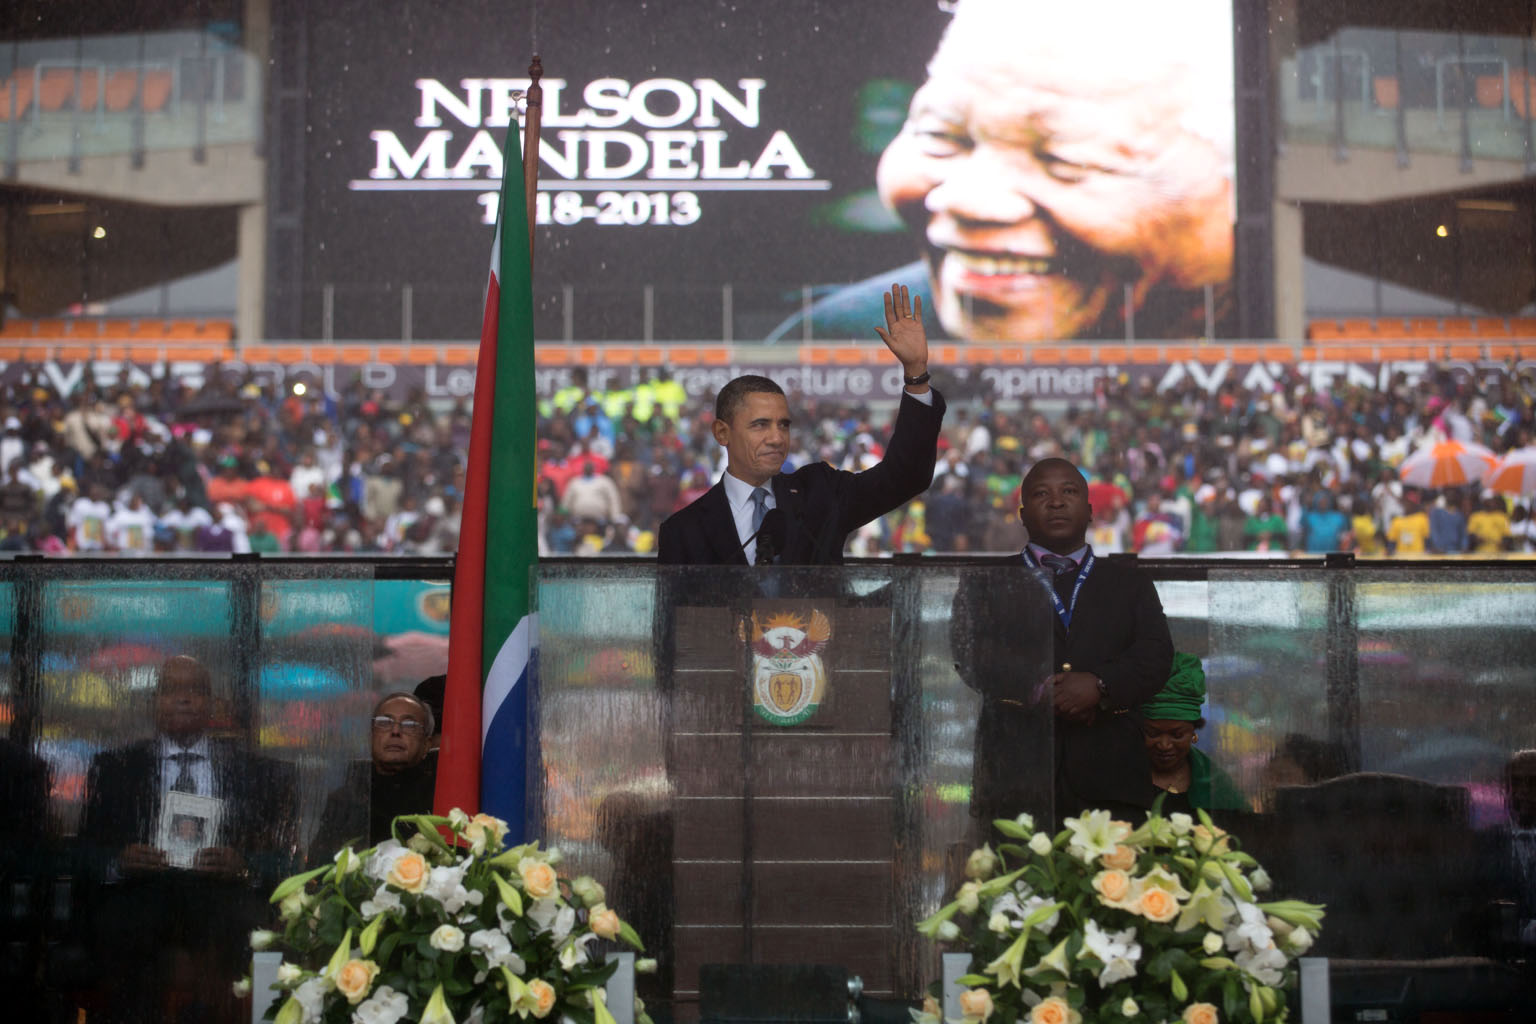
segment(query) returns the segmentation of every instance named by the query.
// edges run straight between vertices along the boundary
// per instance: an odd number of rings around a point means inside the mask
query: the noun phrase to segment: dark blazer
[[[1140,729],[1139,705],[1163,689],[1170,672],[1174,648],[1152,579],[1127,559],[1099,556],[1079,595],[1069,634],[1045,596],[1040,603],[1054,624],[1049,671],[1056,672],[1064,662],[1100,677],[1106,685],[1106,706],[1088,726],[1055,719],[1055,811],[1058,818],[1104,805],[1119,813],[1150,806],[1155,793]],[[962,578],[953,609],[951,637],[957,670],[966,684],[983,695],[983,707],[977,729],[972,809],[985,820],[1019,813],[1008,805],[1023,794],[1047,792],[1042,785],[1018,778],[1012,767],[1018,737],[1031,734],[1028,718],[1039,711],[1018,698],[1039,681],[1016,679],[1020,667],[1040,664],[1040,652],[1025,651],[1021,631],[1009,627],[1020,610],[990,602],[977,573]],[[991,561],[1033,574],[1020,555]]]
[[[214,738],[209,745],[215,782],[214,794],[224,800],[220,837],[210,840],[209,845],[227,845],[241,852],[258,887],[273,887],[296,865],[297,780],[291,766],[254,755],[231,740]],[[89,872],[101,881],[108,863],[131,843],[155,843],[160,809],[160,766],[158,738],[99,753],[92,761],[88,775],[86,801],[79,834]]]
[[[879,464],[861,473],[837,470],[820,462],[772,478],[775,501],[784,516],[785,536],[779,562],[788,565],[837,565],[843,562],[843,547],[849,533],[922,493],[932,481],[938,436],[945,408],[943,397],[935,389],[932,407],[904,394],[887,452]],[[722,481],[692,503],[662,522],[658,540],[658,561],[662,564],[697,565],[747,565]]]

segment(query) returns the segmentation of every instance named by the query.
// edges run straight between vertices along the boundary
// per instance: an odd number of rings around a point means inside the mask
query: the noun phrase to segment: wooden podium
[[[675,606],[675,653],[668,758],[673,770],[675,997],[685,1002],[696,994],[699,967],[706,963],[823,963],[844,965],[876,996],[895,990],[889,951],[900,941],[893,890],[912,865],[904,863],[898,838],[904,808],[898,744],[916,689],[892,668],[892,606],[885,600],[856,605],[828,597],[756,598],[734,608]]]

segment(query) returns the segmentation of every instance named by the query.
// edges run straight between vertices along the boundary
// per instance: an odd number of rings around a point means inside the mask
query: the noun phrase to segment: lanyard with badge
[[[1080,592],[1094,565],[1095,556],[1090,549],[1078,571],[1077,578],[1070,595],[1069,603],[1064,604],[1053,584],[1053,577],[1040,564],[1033,551],[1026,548],[1025,553],[1027,561],[1037,572],[1051,598],[1057,616],[1064,628],[1069,631],[1074,611]]]

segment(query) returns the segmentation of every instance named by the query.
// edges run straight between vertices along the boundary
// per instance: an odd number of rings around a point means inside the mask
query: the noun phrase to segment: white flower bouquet
[[[271,894],[284,922],[283,932],[259,931],[251,935],[253,949],[280,948],[286,953],[275,983],[282,993],[267,1015],[279,1024],[390,1024],[403,1020],[427,1024],[557,1018],[581,1024],[615,1024],[604,1002],[603,986],[618,964],[604,962],[591,945],[597,940],[617,940],[640,950],[639,936],[606,905],[603,887],[588,876],[568,881],[557,873],[558,854],[532,843],[505,849],[506,822],[486,815],[470,817],[457,809],[445,817],[418,815],[395,819],[392,839],[359,853],[344,847],[329,865],[288,878]]]
[[[1003,839],[995,851],[988,845],[971,853],[957,898],[919,925],[919,932],[972,954],[959,1005],[965,1024],[1082,1024],[1266,1022],[1287,1019],[1284,990],[1297,982],[1293,960],[1308,949],[1319,931],[1323,907],[1298,901],[1258,902],[1255,895],[1271,885],[1265,871],[1201,810],[1198,823],[1185,813],[1163,817],[1156,809],[1140,827],[1112,819],[1108,811],[1085,811],[1055,836],[1036,831],[1029,816],[994,822]],[[942,1024],[939,1004],[930,997],[922,1011],[912,1011],[916,1024]]]

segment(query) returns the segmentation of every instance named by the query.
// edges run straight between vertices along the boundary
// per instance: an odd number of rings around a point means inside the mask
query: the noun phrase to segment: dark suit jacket
[[[923,492],[931,483],[936,457],[936,445],[945,407],[943,397],[935,389],[932,407],[904,394],[892,437],[883,461],[861,474],[837,470],[821,462],[772,478],[776,504],[784,516],[785,532],[779,563],[787,565],[841,565],[847,534]],[[700,565],[747,565],[722,482],[660,524],[657,558],[661,564]]]
[[[251,871],[254,885],[269,889],[289,873],[296,864],[297,779],[290,766],[257,756],[226,739],[213,739],[209,745],[215,781],[214,794],[225,801],[222,816],[222,836],[211,839],[209,845],[229,845],[241,853]],[[160,809],[160,766],[158,738],[99,753],[91,762],[79,837],[87,859],[87,872],[97,880],[104,880],[107,865],[130,843],[155,843]]]
[[[1069,633],[1044,599],[1054,628],[1050,670],[1059,672],[1062,662],[1099,676],[1106,683],[1108,711],[1100,710],[1091,725],[1076,725],[1057,717],[1054,722],[1056,776],[1054,790],[1057,818],[1074,815],[1084,808],[1107,806],[1122,812],[1131,807],[1150,807],[1154,792],[1140,728],[1139,705],[1160,691],[1169,676],[1174,650],[1163,611],[1151,578],[1127,560],[1100,556],[1080,592]],[[957,670],[966,684],[984,695],[983,710],[978,724],[973,809],[985,820],[1019,813],[1007,805],[1021,793],[1044,791],[1013,771],[1017,738],[1032,731],[1025,720],[1034,710],[1017,701],[1039,680],[1017,680],[1020,665],[1039,665],[1039,653],[1023,650],[1021,631],[1011,627],[1019,610],[989,601],[975,574],[963,579],[956,597],[951,627]],[[1034,572],[1016,554],[992,563],[1015,566],[1020,573]]]

